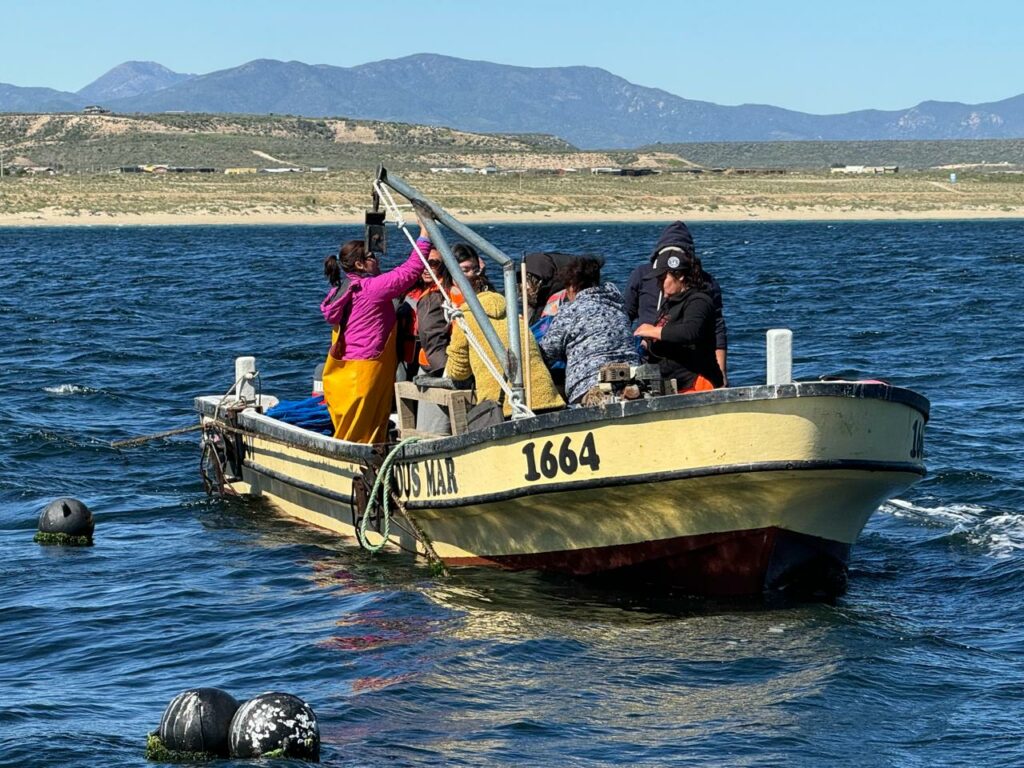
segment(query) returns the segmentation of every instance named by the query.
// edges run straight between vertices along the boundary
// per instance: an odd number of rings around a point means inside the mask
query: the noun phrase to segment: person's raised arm
[[[364,281],[363,285],[375,294],[387,300],[398,298],[402,296],[415,285],[424,268],[416,249],[413,249],[406,261],[388,272],[375,276]]]
[[[421,252],[424,259],[428,257],[432,245],[425,227],[420,223],[420,231],[415,245],[411,250],[408,259],[402,264],[390,271],[377,276],[372,279],[372,291],[381,294],[387,299],[394,299],[402,296],[415,285],[424,268],[423,261],[420,256]]]

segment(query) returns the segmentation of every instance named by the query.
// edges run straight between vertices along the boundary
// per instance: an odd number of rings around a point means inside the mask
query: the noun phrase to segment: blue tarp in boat
[[[323,395],[317,395],[301,400],[283,400],[266,412],[267,416],[308,430],[330,436],[335,432]]]

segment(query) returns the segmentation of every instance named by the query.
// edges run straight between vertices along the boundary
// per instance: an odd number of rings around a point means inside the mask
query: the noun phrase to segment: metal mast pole
[[[400,178],[390,174],[382,167],[378,172],[379,180],[408,199],[416,206],[420,204],[433,213],[435,219],[471,244],[481,253],[498,263],[502,269],[508,321],[509,349],[504,350],[488,319],[480,307],[475,295],[458,266],[435,222],[425,219],[423,223],[446,263],[453,278],[463,292],[465,298],[479,320],[486,339],[500,360],[504,351],[506,371],[514,397],[521,403],[526,403],[523,373],[520,324],[518,320],[518,291],[516,269],[513,260],[496,247],[447,213],[441,206],[427,198]]]

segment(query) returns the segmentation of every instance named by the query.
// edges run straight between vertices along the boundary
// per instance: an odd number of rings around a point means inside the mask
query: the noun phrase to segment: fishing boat
[[[463,412],[473,392],[436,393],[406,384],[397,396],[446,402],[456,434],[434,438],[418,435],[406,424],[393,444],[372,446],[341,441],[270,417],[264,413],[272,398],[257,391],[254,359],[238,360],[235,384],[227,395],[206,395],[195,400],[203,427],[204,475],[212,492],[263,496],[284,514],[350,538],[368,548],[401,549],[449,567],[480,566],[541,571],[706,596],[745,596],[772,592],[830,597],[845,591],[850,549],[875,510],[924,476],[924,433],[930,403],[918,393],[878,381],[792,381],[789,332],[770,331],[766,384],[693,393],[609,399],[601,405],[533,415],[523,404],[523,369],[516,323],[510,323],[508,348],[482,323],[485,340],[505,362],[503,385],[515,406],[511,420],[467,431]],[[519,306],[513,260],[400,179],[379,168],[374,185],[374,210],[382,197],[393,208],[392,191],[411,201],[456,280],[462,277],[440,226],[455,232],[502,266],[507,305]],[[473,311],[475,296],[469,285],[460,286]]]

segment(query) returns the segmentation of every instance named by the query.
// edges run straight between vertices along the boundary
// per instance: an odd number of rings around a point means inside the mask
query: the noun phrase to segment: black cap
[[[667,246],[658,251],[654,259],[652,266],[654,275],[659,276],[671,271],[687,271],[692,266],[693,260],[693,254],[683,248],[675,246]]]

